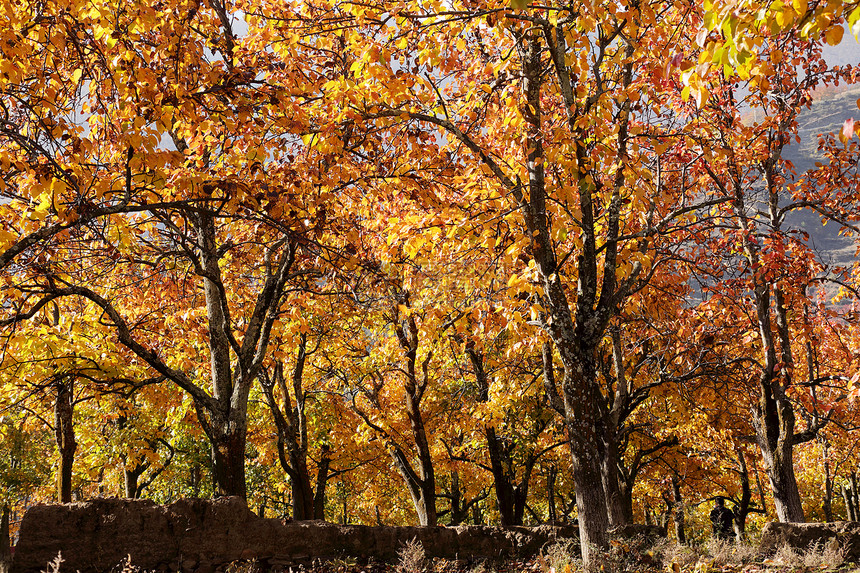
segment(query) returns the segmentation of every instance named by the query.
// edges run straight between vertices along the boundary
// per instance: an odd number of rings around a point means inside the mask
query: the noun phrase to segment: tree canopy
[[[734,502],[739,532],[757,515],[797,521],[855,512],[858,494],[836,495],[857,471],[854,401],[860,390],[856,328],[858,266],[834,263],[797,220],[803,213],[857,240],[859,125],[847,115],[821,131],[815,167],[798,168],[789,157],[802,117],[819,97],[857,82],[857,67],[829,65],[821,51],[860,17],[854,4],[720,5],[682,0],[533,5],[519,2],[189,0],[0,2],[0,211],[0,285],[3,295],[0,413],[2,501],[18,511],[37,500],[71,501],[100,493],[167,500],[186,495],[240,495],[267,514],[373,523],[530,523],[578,518],[585,563],[595,568],[610,525],[670,517],[685,498],[696,505],[722,495]]]

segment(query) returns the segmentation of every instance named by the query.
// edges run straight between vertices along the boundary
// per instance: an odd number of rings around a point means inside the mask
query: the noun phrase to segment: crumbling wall
[[[766,523],[762,531],[761,550],[765,553],[774,553],[782,544],[801,551],[807,551],[815,545],[824,546],[829,543],[837,543],[842,550],[845,560],[849,562],[860,562],[860,522],[839,521],[824,523],[784,523],[776,522]]]
[[[529,557],[558,538],[579,538],[578,530],[575,526],[501,527],[469,526],[445,527],[395,527],[345,526],[319,521],[285,523],[281,520],[260,518],[248,509],[244,501],[238,498],[220,498],[212,500],[182,500],[163,507],[147,500],[101,499],[80,503],[34,506],[24,516],[12,564],[12,573],[38,573],[62,551],[63,562],[60,570],[84,573],[104,573],[130,558],[131,564],[146,570],[210,573],[230,562],[242,559],[255,559],[264,567],[278,567],[320,559],[351,557],[366,559],[393,560],[406,542],[415,538],[422,543],[428,555],[452,559]]]

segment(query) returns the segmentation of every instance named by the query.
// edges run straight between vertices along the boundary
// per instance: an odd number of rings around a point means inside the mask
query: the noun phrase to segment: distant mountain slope
[[[798,178],[802,178],[807,170],[814,168],[815,162],[824,160],[818,149],[819,135],[836,132],[848,118],[860,118],[857,101],[860,96],[860,85],[845,86],[834,94],[832,90],[824,96],[816,99],[810,109],[802,112],[798,121],[801,140],[799,144],[793,144],[785,150],[784,157],[794,163]],[[792,213],[787,219],[790,226],[808,231],[812,245],[821,253],[823,261],[838,265],[850,265],[856,261],[856,244],[854,240],[839,234],[839,226],[833,223],[823,225],[820,216],[808,210]]]

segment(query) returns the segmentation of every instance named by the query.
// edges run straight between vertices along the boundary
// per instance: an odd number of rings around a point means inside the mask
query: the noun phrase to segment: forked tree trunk
[[[265,400],[273,416],[278,435],[277,446],[279,461],[282,468],[290,478],[292,498],[293,519],[297,521],[315,519],[314,496],[307,461],[309,447],[305,409],[305,392],[303,386],[303,377],[307,354],[307,337],[303,334],[300,339],[296,360],[291,377],[294,402],[287,387],[283,364],[279,361],[275,364],[271,376],[264,368],[260,374]],[[276,388],[281,396],[275,394]]]
[[[744,452],[739,447],[736,451],[739,467],[739,472],[741,483],[741,496],[739,501],[733,510],[734,516],[734,527],[737,540],[740,541],[745,538],[745,529],[747,517],[752,511],[752,493],[749,476],[749,472]],[[760,508],[755,511],[764,511]]]
[[[140,477],[145,470],[145,466],[138,464],[132,469],[124,468],[123,471],[125,497],[131,499],[136,499],[140,497],[139,485],[138,485]]]
[[[388,432],[376,423],[353,402],[353,409],[369,427],[385,439],[395,468],[400,473],[409,492],[421,526],[436,526],[438,519],[436,508],[436,483],[434,465],[421,408],[421,402],[429,383],[429,364],[434,353],[429,352],[420,364],[420,375],[418,362],[419,330],[415,318],[409,311],[409,293],[402,291],[397,293],[395,301],[391,308],[391,321],[404,358],[400,370],[405,375],[404,390],[404,409],[409,421],[412,443],[409,448],[417,463],[414,467],[402,445]],[[400,308],[408,309],[405,313]]]
[[[530,456],[524,465],[524,474],[516,484],[516,467],[509,450],[497,433],[495,426],[485,425],[484,431],[495,493],[500,517],[500,524],[504,527],[522,525],[527,501],[530,477],[535,461],[534,456]],[[489,398],[489,383],[484,366],[484,354],[471,343],[466,343],[466,352],[472,364],[479,392],[478,402],[486,402]]]
[[[511,480],[510,471],[506,472],[503,445],[497,435],[494,427],[488,425],[484,431],[487,442],[487,446],[494,486],[500,518],[500,524],[504,527],[522,524],[517,521],[517,503],[515,487]],[[520,511],[520,521],[523,515]]]

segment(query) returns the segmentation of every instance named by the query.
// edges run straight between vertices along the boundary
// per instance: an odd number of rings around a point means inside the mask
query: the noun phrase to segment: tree
[[[793,176],[793,167],[782,155],[796,128],[797,113],[811,101],[811,89],[844,79],[847,70],[829,70],[820,59],[820,45],[799,39],[794,32],[770,38],[761,55],[768,54],[768,73],[748,80],[749,93],[744,102],[764,117],[751,123],[741,120],[741,96],[736,86],[742,79],[725,69],[711,71],[710,95],[698,115],[714,130],[700,142],[710,157],[705,169],[710,182],[719,192],[734,196],[721,215],[726,232],[715,237],[718,247],[709,249],[719,266],[710,273],[721,278],[717,284],[704,287],[717,296],[704,304],[732,307],[739,293],[746,293],[751,303],[748,311],[754,318],[755,329],[747,334],[747,342],[757,339],[758,403],[754,408],[755,433],[771,483],[777,514],[781,521],[804,521],[804,514],[794,472],[793,446],[811,440],[824,422],[823,418],[796,432],[796,411],[791,394],[796,383],[795,331],[803,329],[803,314],[794,310],[808,307],[806,289],[824,270],[800,233],[791,233],[786,216],[795,209],[814,208],[826,216],[840,221],[840,213],[829,208]],[[809,387],[817,383],[812,378],[801,386]]]
[[[658,263],[664,240],[685,215],[696,211],[696,196],[682,179],[658,175],[661,153],[638,143],[640,133],[659,139],[657,99],[647,99],[653,87],[650,62],[667,60],[665,49],[674,18],[687,18],[683,7],[636,3],[619,7],[597,6],[594,13],[557,5],[518,13],[495,7],[480,10],[457,4],[444,12],[413,7],[396,15],[401,37],[396,43],[365,38],[365,52],[381,56],[376,61],[356,63],[356,69],[372,68],[359,112],[392,130],[433,125],[442,132],[455,177],[472,191],[472,204],[484,204],[515,229],[515,238],[500,262],[510,275],[509,288],[534,294],[534,319],[554,341],[563,369],[560,384],[573,463],[583,555],[589,568],[595,564],[594,548],[606,547],[608,518],[600,465],[601,420],[595,354],[609,324],[631,294],[646,285]],[[530,263],[516,272],[514,263],[521,254]]]
[[[329,196],[313,173],[328,173],[327,159],[307,152],[298,136],[309,128],[295,109],[317,88],[310,82],[306,93],[281,100],[283,77],[297,71],[263,49],[269,60],[260,61],[255,46],[266,38],[252,34],[238,40],[224,5],[216,1],[208,6],[190,5],[187,10],[159,13],[151,6],[44,7],[46,12],[28,24],[27,34],[51,33],[80,58],[66,72],[89,81],[89,97],[67,105],[66,113],[85,110],[93,144],[61,145],[55,163],[69,166],[63,180],[21,177],[23,192],[45,197],[40,208],[54,218],[68,217],[69,204],[55,197],[54,191],[74,186],[62,182],[76,176],[79,185],[94,185],[96,193],[113,193],[137,209],[113,209],[63,235],[55,245],[28,243],[43,250],[10,273],[6,285],[17,289],[7,324],[31,318],[45,305],[60,297],[79,297],[98,307],[118,340],[146,366],[193,397],[199,421],[211,442],[218,494],[245,495],[244,460],[248,394],[268,353],[270,337],[289,281],[310,273],[313,259],[326,256],[311,244],[322,233]],[[161,342],[176,326],[191,330],[184,346],[190,354],[163,352]],[[94,175],[78,147],[118,159]],[[78,141],[81,125],[57,123],[51,133],[58,141]],[[260,69],[272,71],[272,83],[254,80]],[[17,139],[11,154],[17,157],[30,153]],[[203,374],[200,351],[207,354],[210,374]],[[206,46],[212,46],[221,57],[209,58]],[[25,58],[20,63],[23,69],[35,62]],[[18,103],[11,107],[24,119]],[[159,142],[169,139],[174,150]]]

